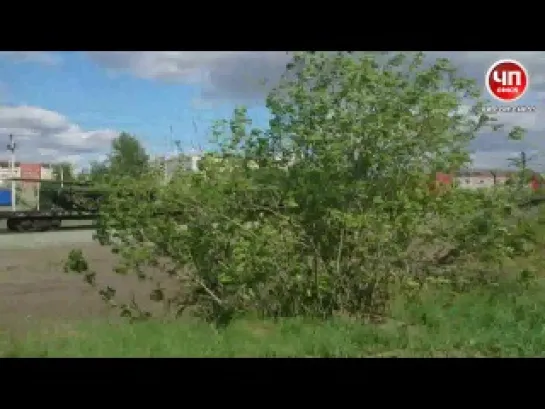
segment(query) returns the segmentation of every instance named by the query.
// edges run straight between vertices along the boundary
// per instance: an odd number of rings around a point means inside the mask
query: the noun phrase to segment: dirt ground
[[[52,322],[58,323],[84,319],[102,318],[116,315],[105,306],[96,292],[83,282],[81,276],[63,273],[63,266],[71,247],[42,249],[0,250],[0,332],[8,332],[18,333],[38,324],[42,325]],[[101,281],[117,289],[118,295],[128,301],[130,293],[134,292],[137,300],[149,304],[149,286],[126,277],[121,277],[111,272],[116,262],[115,258],[108,249],[94,244],[85,244],[72,247],[82,249],[92,269],[100,273]]]

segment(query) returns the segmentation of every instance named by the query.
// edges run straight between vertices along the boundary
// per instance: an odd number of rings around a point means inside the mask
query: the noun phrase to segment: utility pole
[[[11,152],[10,158],[10,162],[11,184],[11,194],[12,210],[15,210],[16,202],[16,196],[15,183],[13,179],[15,176],[15,156],[16,144],[14,140],[13,134],[9,134],[9,142],[7,146],[7,150]]]
[[[526,170],[527,166],[527,157],[526,152],[522,151],[521,154],[521,166],[523,173]]]

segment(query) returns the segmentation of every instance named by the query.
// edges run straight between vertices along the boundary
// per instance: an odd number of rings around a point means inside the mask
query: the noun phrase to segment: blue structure
[[[12,194],[10,189],[0,189],[0,206],[3,207],[8,207],[12,206]]]

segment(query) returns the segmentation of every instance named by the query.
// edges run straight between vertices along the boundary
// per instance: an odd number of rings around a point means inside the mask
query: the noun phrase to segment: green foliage
[[[481,129],[498,127],[483,113],[478,88],[472,81],[460,77],[448,60],[439,59],[430,66],[423,64],[423,54],[401,54],[297,53],[277,87],[268,95],[266,103],[272,117],[268,129],[254,129],[244,107],[235,110],[231,119],[218,122],[212,131],[219,153],[203,158],[199,173],[178,173],[163,187],[157,174],[150,169],[112,181],[110,199],[102,205],[97,239],[122,257],[118,273],[135,273],[140,279],[157,283],[152,296],[177,314],[191,305],[193,312],[222,324],[238,314],[250,312],[269,317],[302,315],[324,317],[339,313],[375,318],[387,315],[393,294],[401,288],[411,291],[438,277],[457,284],[460,270],[479,272],[463,280],[494,281],[505,260],[530,252],[534,236],[519,234],[518,222],[525,216],[514,207],[510,188],[478,193],[452,189],[430,193],[429,185],[436,171],[455,171],[469,162],[468,145]],[[179,291],[168,292],[164,283],[175,278]],[[462,109],[469,99],[473,103],[469,113]],[[482,262],[487,264],[487,273],[482,275]]]
[[[119,185],[118,181],[129,178],[134,179],[150,170],[149,157],[144,148],[135,136],[123,132],[112,141],[111,150],[105,161],[94,161],[90,163],[90,167],[84,170],[74,179],[84,187],[67,187],[62,191],[54,192],[63,208],[86,211],[96,211],[100,205],[106,202],[112,191],[112,187]]]
[[[86,283],[96,290],[101,298],[109,307],[118,309],[121,316],[131,319],[131,321],[141,320],[149,317],[148,313],[140,309],[132,299],[130,303],[117,303],[114,299],[117,290],[109,286],[100,286],[97,282],[96,278],[97,274],[95,271],[91,270],[81,250],[71,250],[65,263],[64,268],[64,273],[74,273],[80,275]]]
[[[52,166],[53,180],[58,181],[68,181],[66,182],[74,181],[76,178],[72,164],[65,162],[60,162],[62,163],[54,164]]]
[[[85,176],[85,181],[91,181],[96,182],[105,180],[110,173],[109,170],[109,166],[108,161],[100,162],[94,161],[96,162],[91,162],[90,167],[88,171]]]
[[[542,286],[529,285],[531,278],[528,273],[523,273],[517,282],[505,283],[496,287],[475,288],[463,294],[452,293],[446,289],[421,290],[418,300],[408,302],[403,296],[397,297],[392,308],[392,319],[383,325],[368,325],[360,321],[341,316],[326,320],[315,320],[304,317],[272,320],[238,319],[220,332],[205,323],[189,319],[175,321],[153,320],[132,325],[126,323],[97,321],[62,324],[44,338],[43,330],[28,333],[20,340],[6,339],[0,335],[0,357],[246,357],[471,357],[533,357],[542,355],[545,345],[542,329],[545,324],[545,294]]]
[[[91,162],[89,169],[87,169],[78,176],[79,182],[109,183],[110,179],[114,179],[125,176],[138,177],[141,173],[145,173],[149,168],[149,157],[141,143],[136,137],[123,131],[119,136],[112,141],[111,150],[105,161],[95,161]]]
[[[521,184],[525,186],[531,182],[535,177],[539,182],[543,183],[543,177],[538,173],[530,168],[522,167],[522,164],[516,162],[518,171],[513,174],[505,183],[509,185],[514,185]]]
[[[123,132],[112,142],[112,151],[109,157],[109,171],[115,174],[138,177],[140,173],[147,170],[149,158],[144,148],[136,137],[127,133]]]

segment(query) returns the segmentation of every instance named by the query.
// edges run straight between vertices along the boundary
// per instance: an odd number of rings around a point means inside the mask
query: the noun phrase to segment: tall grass
[[[0,344],[2,356],[7,357],[525,357],[540,356],[545,350],[545,288],[539,283],[531,287],[512,283],[501,285],[493,289],[480,289],[461,294],[435,289],[422,293],[418,300],[409,300],[401,296],[395,301],[391,319],[379,324],[370,324],[340,316],[325,321],[299,318],[270,320],[246,319],[236,320],[220,331],[201,321],[191,319],[166,322],[156,320],[130,324],[123,324],[98,321],[51,327],[30,333],[23,339],[4,338]]]

